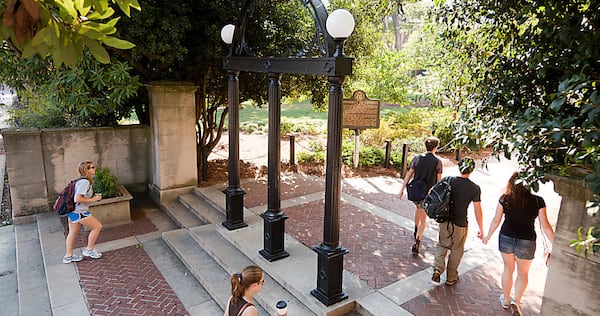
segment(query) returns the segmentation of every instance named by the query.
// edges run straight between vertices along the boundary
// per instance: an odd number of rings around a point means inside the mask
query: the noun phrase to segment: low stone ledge
[[[124,186],[120,185],[116,188],[121,192],[121,196],[103,199],[89,204],[89,209],[93,216],[97,218],[102,224],[104,228],[109,227],[132,223],[131,217],[130,206],[131,195]]]

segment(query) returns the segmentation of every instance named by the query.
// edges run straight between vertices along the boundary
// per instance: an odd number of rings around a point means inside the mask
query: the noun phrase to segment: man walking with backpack
[[[420,205],[429,190],[436,182],[440,180],[443,170],[443,165],[441,160],[434,155],[439,144],[439,139],[435,137],[428,137],[425,141],[426,153],[415,156],[412,160],[408,171],[405,177],[398,197],[402,199],[406,187],[409,198],[416,206],[414,218],[415,220],[415,229],[414,234],[415,242],[411,249],[414,256],[419,253],[420,244],[426,225],[427,215]]]
[[[439,224],[439,240],[436,246],[434,263],[432,281],[436,282],[440,282],[440,277],[446,270],[446,285],[451,286],[455,285],[459,281],[458,272],[458,267],[464,253],[464,246],[466,241],[468,229],[467,212],[469,205],[473,202],[474,211],[479,230],[477,236],[481,239],[484,235],[483,230],[481,200],[480,198],[481,192],[480,187],[469,179],[471,174],[475,168],[475,161],[469,157],[465,157],[459,162],[458,167],[461,175],[457,177],[451,177],[450,182],[451,186],[450,203],[450,216],[448,221]],[[446,265],[446,256],[449,250],[450,254]]]

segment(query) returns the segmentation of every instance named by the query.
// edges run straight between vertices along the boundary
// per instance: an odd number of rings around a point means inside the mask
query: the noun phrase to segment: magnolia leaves
[[[132,48],[136,45],[113,36],[117,32],[116,25],[120,18],[111,18],[115,12],[109,5],[109,1],[116,4],[128,17],[131,13],[131,9],[142,10],[137,0],[42,0],[37,2],[33,0],[10,0],[3,14],[2,36],[4,40],[9,38],[22,57],[27,58],[37,54],[41,56],[52,55],[56,68],[63,64],[74,67],[86,46],[95,58],[102,63],[110,63],[110,58],[105,46],[123,50]]]

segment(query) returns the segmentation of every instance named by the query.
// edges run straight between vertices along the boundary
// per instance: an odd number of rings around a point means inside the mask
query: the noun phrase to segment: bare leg
[[[424,231],[426,227],[426,221],[427,217],[426,213],[421,207],[417,206],[417,208],[415,212],[415,225],[418,227],[416,239],[421,240],[424,233]]]
[[[67,219],[68,222],[69,232],[66,239],[66,250],[65,257],[68,257],[73,255],[73,250],[76,237],[80,230],[81,225],[78,221],[77,223],[73,223],[69,220]]]
[[[513,253],[509,254],[500,252],[504,263],[504,267],[502,275],[502,287],[505,299],[508,304],[510,301],[513,283],[513,276],[515,265],[515,257]]]
[[[102,228],[102,224],[93,216],[90,216],[86,218],[81,220],[81,223],[90,229],[90,234],[89,232],[88,240],[87,249],[91,250],[94,249],[95,244],[98,237]]]
[[[417,238],[418,234],[418,230],[420,223],[419,208],[420,207],[416,206],[414,214],[415,233],[415,238]]]
[[[532,261],[533,260],[528,260],[520,259],[516,258],[517,274],[517,278],[515,284],[515,296],[516,294],[515,300],[518,306],[520,305],[522,297],[527,287],[528,283],[528,275]]]

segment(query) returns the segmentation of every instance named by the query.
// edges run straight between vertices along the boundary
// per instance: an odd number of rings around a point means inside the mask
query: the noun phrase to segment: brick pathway
[[[77,263],[79,273],[83,289],[92,315],[183,315],[189,315],[182,304],[173,291],[142,247],[131,246],[129,247],[103,253],[103,257],[98,260],[87,259]]]
[[[342,203],[340,214],[340,244],[351,252],[344,257],[344,268],[356,275],[374,289],[380,289],[390,284],[431,266],[433,258],[429,253],[424,256],[412,256],[410,246],[413,241],[413,232],[399,227],[388,221],[347,203]],[[307,246],[312,247],[322,242],[323,234],[323,214],[324,202],[320,201],[308,203],[283,210],[289,217],[286,223],[286,231]]]
[[[400,281],[420,271],[429,269],[432,265],[435,240],[425,238],[422,244],[422,254],[413,257],[409,249],[413,241],[412,231],[399,226],[348,203],[342,202],[340,210],[340,245],[351,251],[344,258],[344,269],[356,275],[374,289],[380,289],[395,282]],[[490,266],[480,266],[462,275],[459,283],[452,287],[442,284],[423,294],[416,297],[401,305],[405,309],[415,315],[511,315],[510,310],[503,310],[499,303],[501,291],[500,279],[502,271],[501,262]],[[312,247],[322,242],[323,234],[323,219],[324,199],[282,209],[289,218],[286,222],[286,231],[307,246]],[[355,186],[347,183],[342,186],[342,191],[355,197],[412,220],[415,205],[405,199],[401,200],[397,196],[398,180],[383,181],[385,188],[369,185],[369,179],[362,179],[366,182]],[[530,282],[521,306],[525,315],[538,315],[545,281],[546,267],[541,265],[534,260],[530,274]],[[281,181],[282,200],[317,192],[324,192],[324,178],[310,178],[297,181]],[[245,192],[245,206],[251,208],[267,204],[267,181],[247,182],[242,186]],[[430,222],[427,229],[432,229],[436,224]]]

